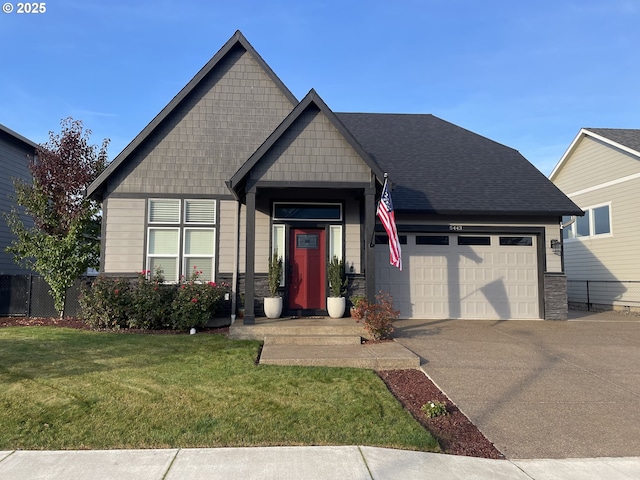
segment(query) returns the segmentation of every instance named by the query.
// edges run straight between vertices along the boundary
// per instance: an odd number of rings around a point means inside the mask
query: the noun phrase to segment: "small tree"
[[[100,149],[89,143],[90,130],[84,130],[81,121],[68,118],[61,121],[61,132],[59,136],[49,131],[49,141],[37,147],[34,156],[29,158],[29,168],[32,175],[32,182],[14,178],[15,201],[34,221],[34,227],[25,226],[18,209],[14,207],[10,213],[3,215],[16,239],[5,251],[13,254],[16,262],[41,274],[49,284],[56,310],[63,316],[66,291],[87,268],[97,268],[99,255],[100,212],[98,203],[85,197],[85,189],[106,167],[108,139],[104,140]]]

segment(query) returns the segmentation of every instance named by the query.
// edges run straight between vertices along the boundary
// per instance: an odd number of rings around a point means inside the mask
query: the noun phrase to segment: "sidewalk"
[[[630,480],[640,478],[640,458],[614,458],[551,460],[495,460],[359,446],[330,447],[292,447],[138,450],[28,451],[0,452],[0,477],[4,480],[40,479],[47,480],[178,480],[190,479],[261,480],[312,480],[316,479],[365,480],[421,480],[426,479],[449,480],[475,479],[482,480],[548,480],[552,479],[573,480]]]

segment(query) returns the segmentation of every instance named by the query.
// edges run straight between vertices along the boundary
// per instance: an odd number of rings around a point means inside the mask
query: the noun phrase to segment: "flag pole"
[[[374,220],[374,227],[372,231],[372,234],[370,244],[370,246],[372,249],[375,245],[375,224],[376,222]],[[384,171],[384,178],[383,189],[387,182],[388,177],[388,173]],[[375,208],[374,212],[377,212],[379,206],[380,200],[381,199],[379,199],[376,204],[376,208]],[[377,215],[374,215],[375,219]]]

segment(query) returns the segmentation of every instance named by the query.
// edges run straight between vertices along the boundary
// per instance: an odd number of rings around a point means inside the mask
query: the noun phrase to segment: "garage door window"
[[[417,235],[416,238],[416,245],[449,245],[449,236],[431,236]]]
[[[502,246],[533,246],[532,237],[517,237],[499,237],[499,244]]]
[[[491,238],[488,236],[458,236],[458,245],[473,246],[487,246],[491,245]]]

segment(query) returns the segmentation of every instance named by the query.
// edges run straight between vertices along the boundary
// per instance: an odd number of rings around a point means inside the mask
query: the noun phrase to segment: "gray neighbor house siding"
[[[380,287],[391,289],[404,316],[467,318],[566,318],[566,283],[561,260],[551,247],[551,240],[560,238],[561,216],[580,214],[581,210],[516,151],[430,115],[334,113],[313,89],[299,102],[239,31],[233,36],[90,186],[87,194],[103,202],[102,271],[108,275],[129,274],[160,262],[169,267],[174,279],[189,273],[194,234],[213,237],[213,246],[197,261],[212,262],[211,280],[230,282],[233,299],[245,298],[245,323],[253,323],[262,313],[262,297],[267,295],[266,280],[268,257],[275,251],[284,258],[285,274],[280,292],[285,302],[284,314],[289,316],[326,315],[326,263],[333,254],[345,260],[350,295],[365,295],[372,299]],[[387,172],[392,189],[400,238],[407,255],[404,272],[388,268],[384,232],[376,217],[376,206]],[[186,210],[195,201],[209,205],[212,214],[200,223],[191,221]],[[159,220],[154,211],[160,203],[181,211]],[[317,253],[320,263],[304,263]],[[427,267],[428,261],[436,261],[439,267]]]
[[[14,192],[13,179],[16,178],[29,181],[31,177],[28,167],[29,157],[35,155],[36,144],[24,137],[0,124],[0,210],[2,214],[10,212],[15,205],[13,198]],[[21,267],[15,263],[13,256],[5,252],[6,247],[15,239],[3,216],[0,220],[0,275],[12,275],[34,273]],[[30,218],[24,214],[23,219],[29,226]]]

